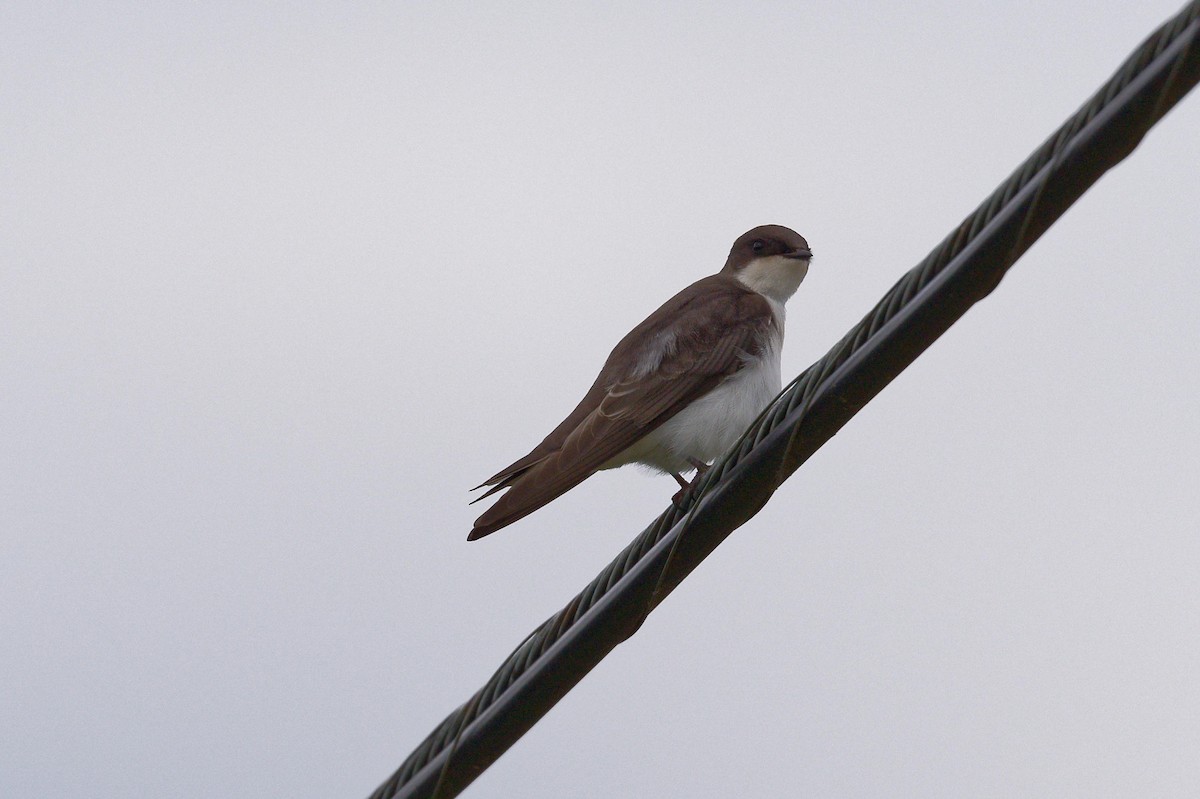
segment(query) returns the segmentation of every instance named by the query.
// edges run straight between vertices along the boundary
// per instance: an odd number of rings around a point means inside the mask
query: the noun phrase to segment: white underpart
[[[665,473],[681,473],[693,470],[692,459],[710,463],[727,451],[781,389],[780,353],[782,346],[782,305],[772,302],[779,323],[773,326],[763,351],[756,357],[747,356],[747,365],[606,464],[603,468],[613,468],[630,463],[639,463]]]
[[[780,358],[784,333],[785,314],[784,303],[795,292],[807,273],[808,261],[771,256],[756,260],[738,273],[736,278],[768,300],[774,318],[762,350],[757,356],[745,355],[747,362],[744,367],[601,467],[606,470],[636,462],[665,473],[691,472],[694,460],[711,463],[732,447],[749,426],[782,389]],[[637,366],[636,373],[642,377],[657,368],[668,350],[677,345],[675,334],[671,334],[653,342]]]

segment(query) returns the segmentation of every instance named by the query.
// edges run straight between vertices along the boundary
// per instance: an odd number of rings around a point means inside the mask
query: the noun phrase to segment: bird
[[[477,540],[509,525],[562,495],[596,472],[635,463],[674,477],[681,488],[673,499],[677,502],[690,484],[682,474],[695,470],[698,477],[733,444],[782,389],[780,358],[784,332],[785,304],[806,277],[813,253],[804,237],[782,225],[766,225],[753,228],[736,239],[721,270],[688,286],[667,301],[621,339],[609,355],[594,383],[572,412],[534,449],[472,490],[490,487],[471,504],[507,489],[474,523],[467,540]]]

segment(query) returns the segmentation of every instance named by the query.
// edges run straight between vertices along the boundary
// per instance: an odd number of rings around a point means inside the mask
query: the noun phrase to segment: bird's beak
[[[803,247],[784,254],[784,257],[792,259],[803,260],[810,260],[812,257],[812,252],[808,247]]]

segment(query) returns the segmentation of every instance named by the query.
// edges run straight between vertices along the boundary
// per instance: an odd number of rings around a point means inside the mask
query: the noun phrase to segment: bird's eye
[[[765,249],[765,245],[764,241],[760,240],[754,240],[751,245],[752,249],[756,252],[760,252]]]

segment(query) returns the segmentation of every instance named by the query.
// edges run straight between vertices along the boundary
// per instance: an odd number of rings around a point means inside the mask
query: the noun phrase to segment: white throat
[[[773,255],[754,260],[736,273],[736,277],[743,285],[760,294],[781,304],[787,301],[795,292],[807,274],[809,261],[785,257],[781,255]]]

